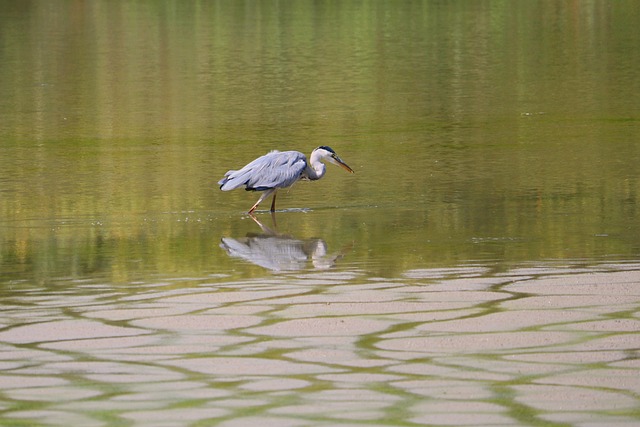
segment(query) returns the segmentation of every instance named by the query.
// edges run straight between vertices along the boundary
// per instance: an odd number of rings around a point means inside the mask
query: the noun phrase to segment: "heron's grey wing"
[[[283,152],[273,151],[265,155],[256,159],[238,171],[228,171],[224,179],[219,182],[221,190],[228,191],[245,185],[248,190],[253,190],[262,191],[273,188],[282,188],[290,186],[298,180],[305,169],[307,165],[306,158],[302,153],[294,151],[289,151]]]
[[[222,191],[227,191],[235,189],[247,184],[250,179],[260,167],[260,165],[264,163],[265,158],[276,152],[272,151],[266,155],[260,157],[254,160],[239,170],[229,170],[218,183]]]
[[[295,151],[287,151],[285,152],[273,152],[266,156],[265,162],[263,162],[247,184],[247,189],[265,190],[271,188],[285,188],[290,186],[300,179],[301,175],[307,166],[306,157],[302,153]]]

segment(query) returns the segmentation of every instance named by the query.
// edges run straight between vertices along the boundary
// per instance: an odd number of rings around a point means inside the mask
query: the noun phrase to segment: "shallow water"
[[[638,208],[640,169],[640,53],[636,31],[640,7],[633,1],[564,3],[548,2],[340,2],[334,5],[312,2],[95,2],[88,3],[4,2],[0,16],[0,147],[0,302],[0,410],[2,425],[542,425],[558,426],[635,425],[639,401],[640,212]],[[278,212],[245,213],[259,196],[242,191],[220,193],[215,184],[223,174],[272,149],[310,151],[318,145],[330,145],[357,172],[353,176],[331,166],[322,181],[300,183],[278,195]]]
[[[637,377],[640,340],[638,315],[640,264],[563,265],[536,263],[500,272],[481,264],[442,268],[416,268],[389,279],[355,267],[299,271],[240,279],[232,272],[210,274],[200,277],[166,277],[153,281],[119,285],[99,280],[61,278],[44,286],[21,282],[6,283],[3,294],[2,367],[1,381],[5,422],[62,425],[182,425],[186,424],[259,425],[511,425],[572,425],[633,424],[637,419],[639,384]]]

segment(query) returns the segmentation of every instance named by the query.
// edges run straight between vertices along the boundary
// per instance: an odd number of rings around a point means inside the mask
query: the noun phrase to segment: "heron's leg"
[[[271,206],[270,210],[271,212],[275,212],[275,207],[276,197],[277,193],[275,189],[274,189],[273,193],[273,197]]]
[[[258,200],[251,208],[248,212],[249,214],[253,213],[258,206],[262,201],[273,193],[274,193],[275,189],[267,189],[269,190],[265,190]]]

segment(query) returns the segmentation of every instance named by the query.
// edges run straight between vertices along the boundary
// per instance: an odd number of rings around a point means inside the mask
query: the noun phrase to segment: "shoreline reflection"
[[[298,239],[291,235],[278,233],[277,229],[275,213],[271,213],[273,227],[266,226],[253,215],[249,214],[250,218],[261,228],[262,233],[249,233],[244,237],[237,238],[229,237],[222,237],[220,247],[225,250],[230,257],[240,259],[275,272],[305,270],[311,266],[315,269],[322,270],[330,269],[335,265],[337,260],[343,257],[343,252],[329,254],[327,244],[323,239],[319,238]]]

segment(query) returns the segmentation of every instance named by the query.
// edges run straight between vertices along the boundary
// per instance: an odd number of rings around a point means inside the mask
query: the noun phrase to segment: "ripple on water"
[[[616,420],[637,421],[640,387],[637,358],[640,297],[632,283],[640,283],[639,271],[609,272],[598,266],[586,272],[564,274],[555,266],[549,274],[495,274],[479,267],[415,272],[397,280],[369,279],[361,274],[342,274],[316,280],[316,275],[268,278],[265,283],[255,280],[184,284],[171,290],[162,284],[145,287],[144,298],[96,292],[74,300],[72,309],[55,300],[27,293],[11,308],[11,325],[0,331],[2,363],[7,367],[0,379],[5,397],[5,414],[12,419],[39,422],[44,414],[51,414],[53,423],[75,421],[100,425],[93,414],[104,413],[138,424],[189,422],[241,423],[249,412],[258,412],[270,422],[303,426],[310,418],[325,424],[373,423],[386,418],[398,423],[468,424],[480,420],[488,424],[518,424],[522,419],[512,414],[544,420]],[[19,312],[33,308],[47,319],[43,322],[31,315],[21,324]]]
[[[83,319],[65,319],[62,320],[28,324],[20,326],[15,326],[0,332],[0,341],[17,344],[41,343],[46,342],[85,339],[93,339],[102,337],[127,336],[135,336],[149,333],[143,329],[108,325],[100,322]]]

